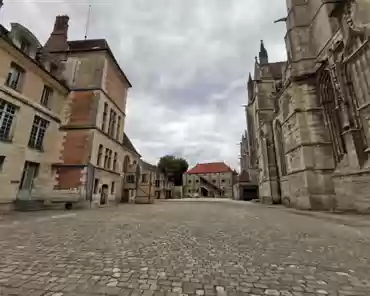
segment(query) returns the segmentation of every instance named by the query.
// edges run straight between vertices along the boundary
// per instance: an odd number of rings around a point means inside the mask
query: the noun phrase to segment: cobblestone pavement
[[[0,222],[0,295],[53,296],[95,295],[158,296],[194,295],[201,296],[245,296],[249,295],[292,296],[370,296],[370,236],[367,227],[345,225],[328,220],[315,218],[257,204],[227,201],[223,202],[183,202],[160,202],[153,205],[126,205],[102,209],[73,212],[44,212],[7,217]]]

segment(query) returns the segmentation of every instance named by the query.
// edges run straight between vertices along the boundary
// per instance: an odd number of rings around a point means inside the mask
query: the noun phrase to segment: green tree
[[[183,158],[179,157],[176,157],[172,155],[168,155],[161,157],[158,163],[158,166],[159,170],[167,176],[174,182],[176,186],[181,186],[182,184],[182,176],[188,169],[189,165],[187,161]]]

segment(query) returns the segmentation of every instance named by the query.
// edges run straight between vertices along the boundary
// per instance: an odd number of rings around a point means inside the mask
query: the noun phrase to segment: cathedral
[[[370,212],[370,51],[369,43],[370,35],[370,0],[338,0],[334,1],[314,0],[287,0],[287,16],[275,22],[285,22],[287,29],[285,39],[287,54],[287,61],[270,63],[268,57],[268,53],[262,41],[259,55],[256,59],[253,78],[250,74],[248,85],[248,103],[246,107],[247,127],[241,143],[241,170],[247,172],[257,184],[261,203],[274,204],[281,203],[288,207],[309,210],[354,211],[363,213]]]

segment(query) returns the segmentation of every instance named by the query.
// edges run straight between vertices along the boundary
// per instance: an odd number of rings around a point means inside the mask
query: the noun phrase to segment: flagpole
[[[88,31],[90,23],[90,19],[92,6],[91,3],[88,8],[87,22],[86,23],[85,37],[84,39],[86,40],[88,35]]]

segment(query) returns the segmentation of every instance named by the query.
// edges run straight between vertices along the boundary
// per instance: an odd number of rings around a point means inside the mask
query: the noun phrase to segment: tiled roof
[[[124,133],[123,142],[123,146],[127,148],[127,149],[141,157],[141,156],[138,152],[134,146],[131,141],[126,134],[127,133]]]
[[[188,171],[187,174],[203,174],[218,173],[222,173],[233,172],[233,170],[227,165],[223,162],[216,162],[214,163],[210,163],[198,164],[193,168]]]

